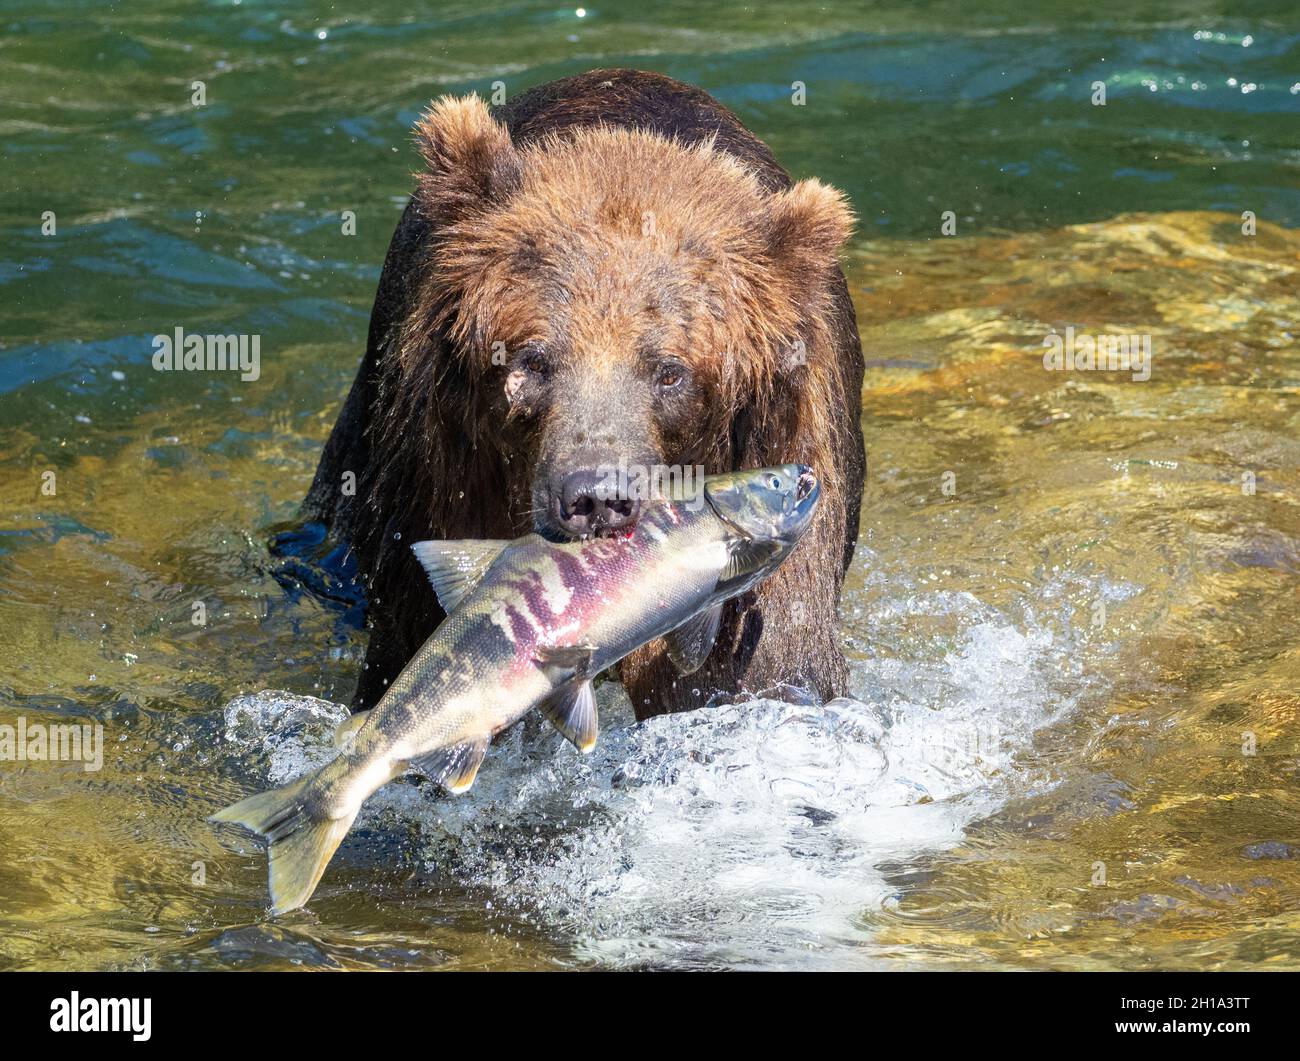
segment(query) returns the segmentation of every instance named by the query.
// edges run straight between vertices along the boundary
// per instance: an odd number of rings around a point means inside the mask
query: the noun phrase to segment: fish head
[[[752,570],[732,570],[732,576],[764,575],[776,567],[790,552],[809,528],[820,496],[820,485],[811,468],[798,464],[788,465],[709,476],[704,483],[704,496],[710,508],[733,532],[733,563],[742,560],[741,566],[752,566]]]

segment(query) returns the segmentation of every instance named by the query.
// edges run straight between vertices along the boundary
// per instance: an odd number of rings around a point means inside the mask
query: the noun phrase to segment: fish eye
[[[771,490],[780,490],[782,486],[782,479],[777,475],[773,474],[768,477],[768,485]]]

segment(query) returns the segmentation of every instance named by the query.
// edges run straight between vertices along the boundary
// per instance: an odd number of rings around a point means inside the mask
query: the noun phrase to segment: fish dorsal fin
[[[723,605],[719,604],[702,612],[666,636],[669,657],[681,675],[688,675],[699,669],[713,648],[720,624]]]
[[[430,540],[413,543],[412,549],[429,578],[439,602],[446,613],[450,613],[477,584],[495,559],[509,543],[502,540],[464,540]]]
[[[485,737],[444,747],[412,760],[410,764],[454,794],[462,793],[471,787],[488,748],[489,739]]]
[[[341,748],[349,742],[362,727],[370,717],[370,709],[366,709],[353,714],[336,728],[333,738],[335,748]]]
[[[769,562],[779,552],[780,546],[775,542],[749,538],[735,542],[731,545],[729,559],[719,578],[719,586],[738,579],[748,578]]]
[[[598,721],[593,687],[591,681],[586,679],[576,679],[559,687],[538,705],[543,713],[567,739],[571,741],[581,753],[588,753],[595,747],[598,731]]]

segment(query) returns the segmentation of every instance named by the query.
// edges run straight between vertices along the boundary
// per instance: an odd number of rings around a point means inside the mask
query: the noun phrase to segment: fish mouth
[[[795,490],[795,512],[801,516],[809,514],[819,498],[820,490],[820,484],[813,470],[806,466],[800,465]]]
[[[801,501],[808,497],[812,491],[818,488],[818,480],[810,467],[800,465],[796,489],[796,500]]]
[[[743,540],[750,541],[761,539],[789,545],[794,543],[808,526],[820,495],[820,483],[812,469],[804,465],[787,465],[782,468],[783,473],[793,476],[793,485],[782,492],[777,510],[760,511],[749,512],[745,505],[727,504],[728,495],[725,489],[721,496],[715,496],[706,483],[703,494],[714,514]],[[749,523],[748,527],[742,524],[742,520]]]

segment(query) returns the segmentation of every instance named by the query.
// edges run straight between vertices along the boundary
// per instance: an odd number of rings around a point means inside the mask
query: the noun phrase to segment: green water
[[[0,762],[0,964],[16,968],[445,968],[589,966],[1226,968],[1300,967],[1300,661],[1295,624],[1300,556],[1300,15],[1291,4],[1025,4],[605,5],[371,3],[353,17],[336,5],[243,3],[0,6],[0,723],[101,722],[107,743],[102,771],[72,763]],[[268,922],[258,845],[203,823],[211,810],[309,758],[339,709],[292,697],[346,702],[365,641],[352,613],[309,593],[266,552],[267,536],[293,516],[364,345],[370,299],[415,166],[408,128],[440,92],[514,92],[558,76],[615,64],[653,69],[699,84],[735,110],[796,176],[817,175],[850,194],[860,227],[844,258],[869,364],[863,395],[869,469],[860,547],[842,608],[855,702],[824,711],[770,703],[635,726],[611,691],[602,751],[578,765],[528,727],[494,751],[473,796],[452,804],[399,785],[346,843],[310,911]],[[150,338],[175,329],[261,335],[260,379],[153,372]],[[1043,371],[1042,338],[1064,327],[1151,335],[1152,377]]]

